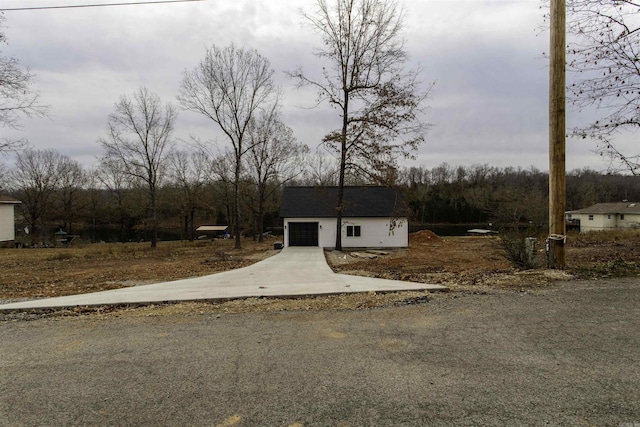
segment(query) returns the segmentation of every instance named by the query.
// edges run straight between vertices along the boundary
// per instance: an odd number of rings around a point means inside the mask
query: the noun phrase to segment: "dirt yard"
[[[573,235],[569,237],[567,247],[567,269],[563,271],[545,269],[546,257],[543,240],[539,242],[538,260],[541,268],[527,270],[518,269],[505,256],[502,250],[499,237],[439,237],[427,229],[410,235],[409,249],[396,251],[374,258],[368,253],[329,253],[329,260],[335,270],[343,273],[445,285],[452,290],[478,291],[499,288],[521,289],[542,286],[558,280],[585,279],[637,275],[640,258],[640,234],[636,231],[598,233],[587,235]]]
[[[247,240],[241,250],[233,250],[233,240],[223,240],[188,242],[160,242],[157,249],[151,249],[149,243],[124,243],[79,245],[68,248],[13,249],[0,249],[0,299],[41,298],[99,291],[205,275],[246,266],[275,253],[272,242],[259,243]]]
[[[328,262],[338,272],[352,274],[446,285],[454,292],[485,292],[492,289],[512,289],[533,288],[560,280],[637,275],[640,258],[640,233],[635,231],[571,236],[568,244],[566,272],[540,269],[520,271],[504,257],[497,237],[440,237],[425,229],[410,235],[410,246],[406,249],[387,251],[326,251]],[[245,266],[276,253],[271,240],[261,244],[250,240],[243,241],[243,250],[235,250],[231,240],[190,242],[160,242],[158,249],[152,250],[147,243],[105,244],[82,245],[68,248],[26,249],[0,249],[0,302],[84,293],[204,275]],[[312,298],[280,303],[258,299],[225,303],[226,311],[245,311],[248,305],[258,310],[330,308],[356,308],[413,302],[425,297],[426,293],[404,293],[400,295],[374,296],[370,295]],[[544,264],[544,249],[541,241],[540,259]]]

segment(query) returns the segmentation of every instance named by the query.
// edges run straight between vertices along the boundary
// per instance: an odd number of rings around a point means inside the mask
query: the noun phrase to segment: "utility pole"
[[[566,231],[565,216],[566,167],[565,163],[566,117],[566,78],[565,74],[566,58],[566,0],[551,0],[550,21],[551,26],[550,45],[550,77],[549,100],[549,213],[548,262],[550,268],[559,269],[564,269],[566,265],[565,256]]]

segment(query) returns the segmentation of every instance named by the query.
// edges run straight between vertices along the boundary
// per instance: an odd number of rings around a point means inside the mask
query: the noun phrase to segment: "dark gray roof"
[[[401,193],[391,188],[378,186],[350,186],[344,188],[344,210],[343,217],[384,217],[397,216],[403,205]],[[285,187],[280,212],[282,218],[336,217],[338,187]]]
[[[583,214],[581,213],[588,214],[640,214],[640,203],[630,202],[625,202],[621,203],[599,203],[583,209],[578,210],[570,211],[570,213]]]

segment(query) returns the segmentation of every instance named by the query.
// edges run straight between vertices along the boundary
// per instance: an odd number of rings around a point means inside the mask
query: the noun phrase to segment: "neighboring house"
[[[15,214],[14,210],[15,205],[20,204],[20,201],[0,195],[0,242],[15,241]]]
[[[406,215],[402,214],[403,201],[400,193],[390,188],[377,186],[344,186],[344,208],[341,231],[343,248],[387,248],[408,246],[408,221]],[[316,246],[327,248],[335,248],[337,222],[336,213],[338,187],[285,187],[280,213],[284,223],[284,246]]]
[[[566,218],[568,222],[579,222],[581,232],[609,230],[619,228],[627,228],[640,227],[640,203],[635,203],[626,202],[622,203],[599,203],[587,208],[566,212]]]

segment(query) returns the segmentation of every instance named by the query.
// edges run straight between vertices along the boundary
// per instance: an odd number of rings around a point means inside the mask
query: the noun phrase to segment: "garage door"
[[[288,222],[289,232],[289,246],[318,246],[318,222]]]

